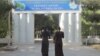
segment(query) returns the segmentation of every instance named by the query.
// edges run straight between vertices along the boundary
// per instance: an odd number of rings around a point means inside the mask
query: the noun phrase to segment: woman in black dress
[[[59,27],[55,34],[54,38],[55,48],[55,56],[64,56],[63,53],[63,47],[62,38],[64,38],[64,34],[61,30],[60,32],[60,28]]]
[[[49,32],[47,28],[45,27],[43,30],[41,37],[42,35],[42,49],[41,47],[42,56],[48,56],[49,44],[48,37],[49,39]]]

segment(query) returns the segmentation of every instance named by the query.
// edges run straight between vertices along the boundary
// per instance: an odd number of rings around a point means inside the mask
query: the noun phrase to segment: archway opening
[[[42,28],[46,26],[47,27],[48,27],[50,34],[49,40],[50,38],[52,40],[54,33],[57,27],[59,27],[59,14],[35,14],[35,30],[34,28],[35,34],[34,32],[35,38],[34,36],[35,40],[41,40],[41,36]]]

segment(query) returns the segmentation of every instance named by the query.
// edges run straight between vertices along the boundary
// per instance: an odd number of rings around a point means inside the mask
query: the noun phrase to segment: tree
[[[83,9],[82,14],[82,18],[87,22],[91,22],[88,24],[82,22],[82,26],[83,28],[89,25],[90,25],[88,28],[88,32],[91,32],[93,35],[97,33],[96,32],[99,30],[94,26],[99,26],[96,24],[100,23],[100,18],[99,20],[100,16],[100,0],[83,0],[81,1],[83,5],[82,6]],[[85,31],[84,29],[83,32]]]
[[[7,0],[1,0],[0,3],[0,16],[4,14],[10,10],[11,10],[12,6],[13,7],[11,3],[11,1]]]
[[[46,15],[42,14],[35,14],[35,36],[37,36],[37,33],[41,33],[41,29],[44,27],[48,27],[48,29],[50,30],[51,36],[53,34],[55,29],[59,26],[59,17],[58,19],[59,15],[57,14],[50,14]],[[40,36],[40,35],[39,34],[39,36]]]
[[[100,18],[100,14],[97,13],[98,10],[100,10],[100,1],[98,0],[89,0],[87,1],[85,0],[81,3],[83,3],[83,10],[82,15],[85,19],[90,21],[93,22],[99,22],[100,20],[97,18]]]
[[[58,16],[59,15],[49,15],[45,16],[44,14],[36,14],[35,17],[36,18],[35,21],[35,29],[36,27],[39,31],[42,27],[47,26],[49,26],[55,28],[58,26],[58,21],[59,23],[58,19],[59,21]]]
[[[4,38],[7,34],[8,30],[8,20],[9,12],[12,8],[11,0],[10,1],[8,0],[1,0],[0,3],[0,38]]]

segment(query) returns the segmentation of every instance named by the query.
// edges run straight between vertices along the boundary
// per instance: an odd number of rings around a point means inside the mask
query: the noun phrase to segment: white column
[[[59,25],[61,29],[61,31],[64,31],[64,15],[66,14],[62,13],[59,15]]]
[[[69,31],[68,20],[68,13],[65,13],[64,16],[64,44],[65,46],[68,42],[68,35],[69,37],[68,33],[69,35]]]
[[[75,27],[76,33],[75,32],[76,37],[75,35],[75,40],[76,44],[81,45],[82,44],[81,39],[81,24],[80,17],[80,13],[76,13],[76,29]]]
[[[34,44],[34,14],[30,13],[31,14],[27,14],[27,22],[26,26],[27,24],[27,29],[26,33],[27,33],[26,43],[29,44]]]
[[[19,25],[20,29],[20,35],[19,39],[20,37],[19,41],[20,39],[19,44],[25,44],[26,40],[26,22],[25,24],[26,20],[25,19],[27,18],[27,14],[23,13],[21,14],[20,15],[20,24],[19,22],[20,26]]]
[[[61,31],[65,32],[64,33],[64,37],[63,42],[65,46],[66,44],[66,28],[64,27],[68,26],[64,23],[68,21],[65,20],[68,18],[65,18],[65,13],[61,13],[60,15],[59,13],[59,25],[61,29]]]
[[[72,13],[71,15],[72,23],[71,29],[72,31],[71,36],[72,34],[72,43],[76,44],[75,43],[75,39],[77,37],[75,37],[77,32],[76,31],[76,22],[77,24],[76,19],[76,13]]]
[[[80,20],[79,16],[80,17],[79,13],[63,13],[61,14],[60,15],[59,20],[60,24],[59,24],[61,28],[64,32],[64,43],[66,46],[67,42],[69,45],[81,45],[81,26],[80,28],[81,24]]]
[[[71,14],[73,13],[68,13],[68,27],[69,25],[68,32],[68,43],[72,43],[72,19]]]
[[[12,40],[13,44],[18,44],[19,43],[20,31],[19,33],[20,29],[19,31],[19,25],[20,21],[19,23],[20,19],[20,14],[15,13],[14,12],[12,16],[13,22],[13,29]]]

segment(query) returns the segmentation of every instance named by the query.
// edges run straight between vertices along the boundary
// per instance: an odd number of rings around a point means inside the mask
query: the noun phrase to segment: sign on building
[[[79,5],[75,3],[77,2],[74,0],[14,0],[14,4],[16,7],[17,8],[14,10],[18,11],[46,11],[44,10],[49,11],[56,11],[54,10],[58,11],[61,10],[59,11],[63,10],[61,11],[65,10],[63,11],[70,10],[79,10]]]

